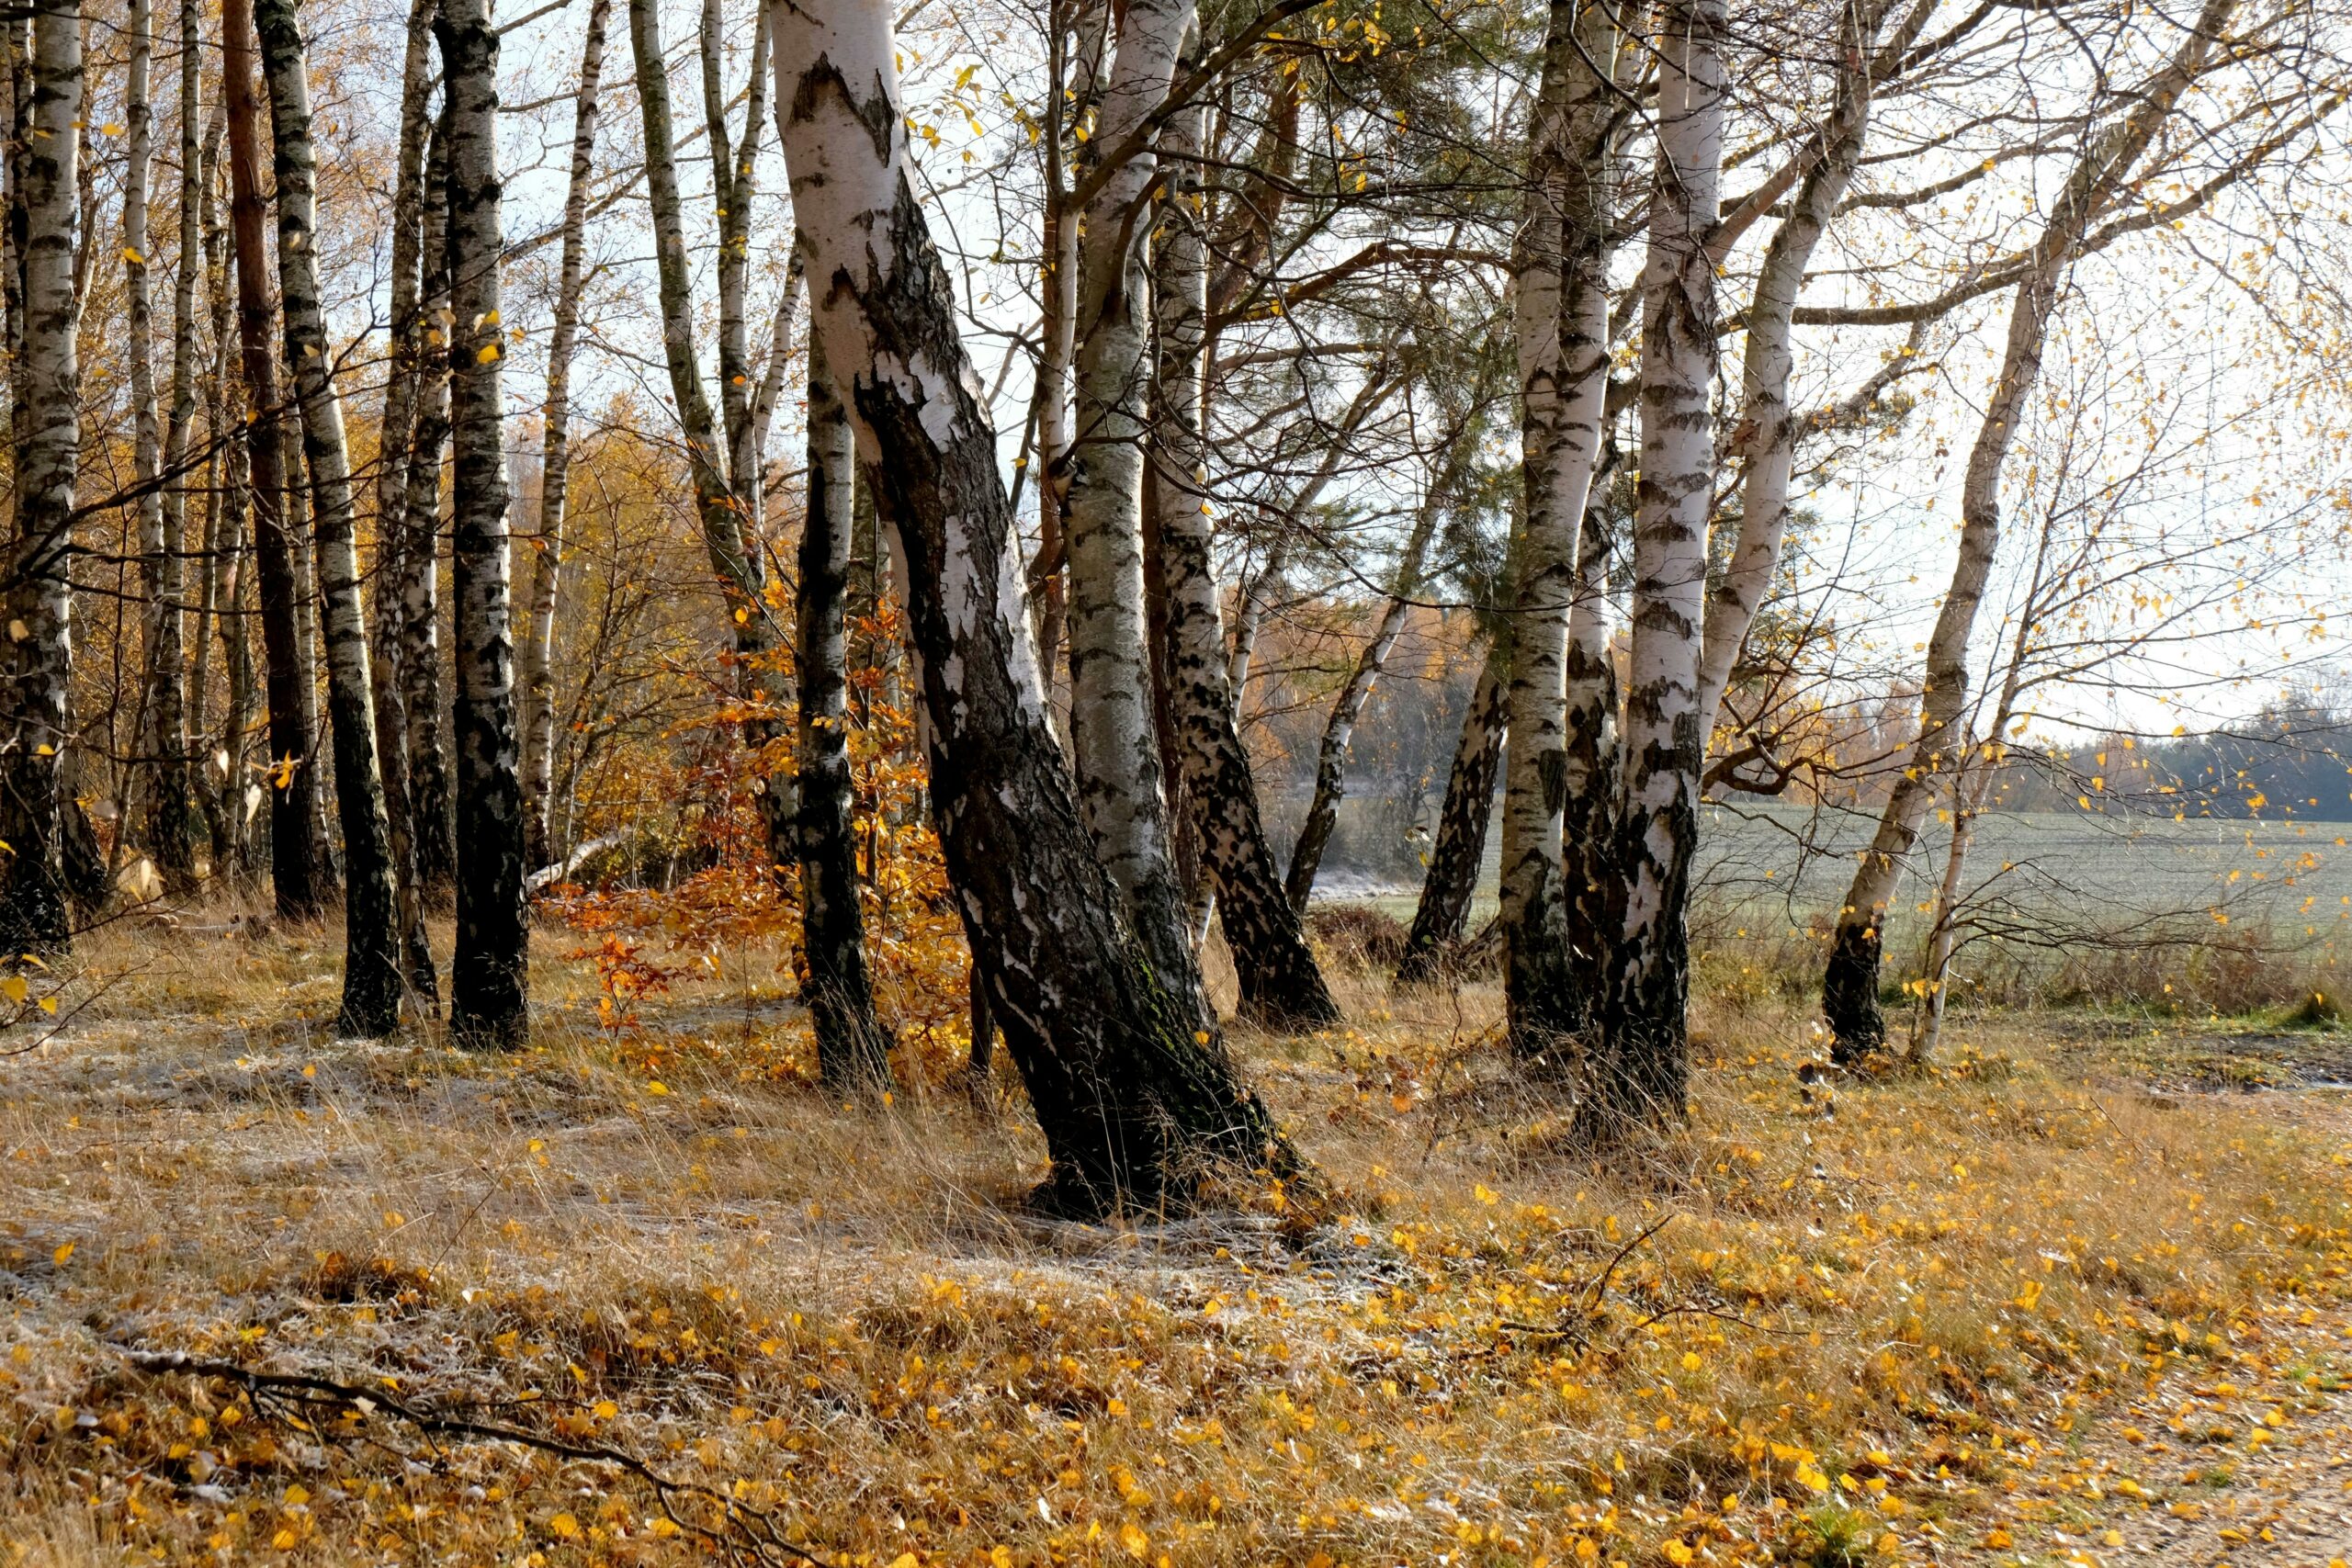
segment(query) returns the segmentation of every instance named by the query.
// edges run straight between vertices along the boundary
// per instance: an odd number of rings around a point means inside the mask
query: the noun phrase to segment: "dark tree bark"
[[[1466,708],[1419,899],[1396,976],[1401,984],[1425,983],[1436,977],[1447,954],[1463,941],[1491,818],[1503,750],[1509,710],[1509,649],[1506,642],[1490,648]]]
[[[1203,114],[1195,108],[1171,118],[1162,130],[1162,149],[1176,185],[1174,198],[1163,204],[1155,262],[1159,389],[1150,446],[1156,556],[1167,594],[1168,699],[1179,738],[1172,762],[1236,969],[1243,1015],[1273,1027],[1318,1028],[1340,1017],[1283,884],[1261,819],[1258,796],[1236,722],[1237,692],[1230,682],[1219,590],[1212,563],[1213,525],[1207,511],[1203,404],[1208,265],[1196,197]]]
[[[431,18],[439,0],[415,0],[409,19],[402,79],[402,107],[392,220],[390,347],[391,361],[380,421],[377,496],[377,582],[372,608],[370,671],[379,758],[400,924],[402,970],[413,999],[423,1010],[437,1013],[438,982],[424,921],[424,892],[417,874],[401,638],[404,586],[418,551],[429,571],[435,545],[429,523],[420,531],[405,510],[418,392],[427,357],[422,306],[422,230],[432,53]]]
[[[954,291],[910,187],[888,14],[854,0],[801,0],[771,7],[786,144],[819,340],[846,385],[862,457],[877,477],[879,513],[898,527],[908,569],[909,615],[931,720],[932,802],[951,878],[1009,1050],[1019,1066],[1055,1166],[1041,1202],[1081,1214],[1192,1200],[1216,1167],[1295,1175],[1301,1163],[1216,1043],[1196,1035],[1118,915],[1121,897],[1093,852],[1052,727],[1025,607],[1025,576],[1008,501],[998,480],[993,431],[967,381],[971,370],[957,333]]]
[[[847,646],[844,614],[855,509],[855,443],[850,423],[819,345],[811,342],[808,412],[808,494],[803,532],[798,549],[796,615],[798,707],[797,743],[799,814],[799,873],[804,933],[802,993],[811,1014],[821,1075],[829,1087],[855,1089],[888,1080],[889,1035],[875,1012],[865,953],[853,822],[852,780],[846,743]]]
[[[30,26],[29,72],[19,79],[19,120],[31,130],[18,155],[17,166],[21,323],[13,386],[17,525],[9,566],[9,701],[5,772],[0,772],[0,836],[11,846],[0,891],[0,953],[57,955],[71,948],[72,928],[66,893],[66,815],[61,776],[70,725],[72,591],[69,574],[79,438],[74,262],[79,163],[75,127],[84,116],[82,21],[79,6],[39,13]]]
[[[439,581],[440,503],[444,455],[450,431],[449,374],[448,156],[445,102],[443,124],[435,126],[428,139],[420,226],[420,297],[424,310],[414,428],[409,454],[402,513],[403,549],[398,560],[400,673],[406,732],[410,829],[417,885],[427,905],[447,908],[453,899],[457,872],[451,775],[439,639]]]
[[[305,51],[293,0],[256,0],[255,18],[271,105],[275,152],[280,288],[286,359],[292,367],[314,525],[320,628],[325,651],[339,822],[345,859],[345,964],[338,1029],[355,1035],[379,1036],[397,1027],[402,987],[401,928],[378,751],[366,621],[356,547],[356,516],[340,399],[331,374],[332,355],[320,297],[315,240],[316,171]]]
[[[495,156],[498,40],[485,0],[446,0],[436,22],[448,102],[447,260],[452,313],[449,351],[452,423],[458,829],[467,852],[457,886],[457,935],[451,972],[451,1029],[460,1040],[481,1046],[520,1046],[528,1037],[528,952],[524,886],[524,840],[514,692],[514,644],[510,624],[508,504],[502,439],[501,367],[504,332],[500,321],[501,188]]]
[[[308,693],[313,675],[303,660],[299,622],[300,575],[285,508],[287,472],[282,441],[277,368],[270,344],[272,316],[262,182],[262,110],[254,82],[256,51],[250,0],[223,0],[223,71],[232,188],[231,214],[237,276],[238,328],[248,412],[245,427],[254,553],[259,586],[268,717],[271,865],[277,910],[288,919],[312,919],[322,908],[322,869],[315,863],[311,828],[318,785]]]

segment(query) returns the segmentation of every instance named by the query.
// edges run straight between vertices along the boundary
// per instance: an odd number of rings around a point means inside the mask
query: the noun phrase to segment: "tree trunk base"
[[[1878,997],[1882,963],[1882,940],[1874,926],[1841,924],[1825,969],[1822,990],[1823,1014],[1832,1035],[1832,1061],[1841,1067],[1855,1066],[1883,1046],[1886,1030]]]

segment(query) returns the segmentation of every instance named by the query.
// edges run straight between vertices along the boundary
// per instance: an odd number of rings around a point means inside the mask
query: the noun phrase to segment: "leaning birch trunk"
[[[1441,509],[1441,498],[1454,477],[1451,467],[1425,497],[1399,563],[1380,618],[1332,705],[1319,741],[1317,768],[1309,807],[1294,848],[1285,879],[1285,895],[1293,908],[1304,917],[1345,788],[1345,772],[1353,731],[1400,637],[1414,596],[1419,592],[1422,565]],[[1468,451],[1467,444],[1459,444],[1456,452]]]
[[[1749,628],[1774,579],[1790,508],[1790,491],[1798,431],[1787,400],[1793,366],[1792,318],[1812,256],[1843,200],[1867,140],[1872,87],[1913,45],[1933,6],[1917,3],[1882,51],[1873,47],[1892,0],[1871,0],[1843,12],[1836,101],[1797,191],[1766,250],[1745,322],[1747,333],[1740,423],[1733,436],[1734,454],[1743,461],[1739,529],[1728,566],[1707,604],[1698,708],[1702,737],[1710,736]]]
[[[17,525],[9,583],[9,699],[6,770],[0,784],[0,834],[11,847],[0,892],[0,952],[55,956],[69,950],[73,932],[64,882],[62,765],[69,737],[69,685],[72,669],[70,553],[75,500],[80,389],[74,278],[78,177],[76,126],[85,114],[79,6],[38,13],[31,27],[28,119],[32,133],[19,156],[23,219],[21,344],[16,369],[14,423]]]
[[[356,1036],[381,1036],[397,1027],[403,984],[401,920],[378,751],[367,623],[356,545],[356,516],[344,422],[321,302],[315,237],[316,166],[305,49],[292,0],[256,0],[255,17],[271,105],[275,151],[280,291],[286,356],[295,382],[314,527],[320,628],[328,672],[328,704],[345,864],[345,963],[338,1030]]]
[[[811,342],[808,410],[808,489],[796,583],[797,751],[799,879],[804,938],[802,993],[811,1016],[821,1075],[829,1087],[853,1089],[888,1079],[889,1037],[876,1013],[867,965],[854,829],[854,788],[847,747],[847,643],[845,615],[852,537],[855,521],[856,450],[850,421],[819,346]]]
[[[1510,698],[1510,653],[1508,642],[1498,640],[1489,649],[1465,711],[1419,902],[1396,976],[1401,985],[1425,984],[1438,976],[1448,955],[1463,941],[1483,856],[1505,744]]]
[[[454,812],[439,639],[439,557],[444,455],[449,434],[449,344],[452,328],[447,239],[448,224],[448,146],[444,119],[429,132],[423,185],[419,260],[421,321],[414,420],[401,509],[403,548],[396,558],[401,682],[409,792],[409,827],[416,885],[426,904],[446,908],[454,897],[457,872]]]
[[[1879,996],[1884,919],[1942,771],[1951,763],[1954,728],[1967,708],[1969,641],[1999,543],[2001,473],[2040,371],[2047,331],[2068,266],[2095,219],[2129,191],[2131,174],[2183,92],[2199,73],[2234,8],[2235,0],[2207,0],[2199,18],[2165,69],[2133,92],[2129,111],[2109,128],[2093,130],[2033,249],[2014,299],[2003,358],[1962,481],[1962,532],[1953,576],[1928,641],[1919,729],[1902,773],[1894,780],[1871,843],[1862,856],[1839,913],[1823,982],[1823,1010],[1833,1036],[1833,1060],[1854,1066],[1883,1044],[1885,1032]]]
[[[318,773],[305,694],[312,675],[302,660],[295,547],[286,513],[287,468],[282,441],[277,367],[270,342],[272,318],[263,191],[262,108],[254,84],[255,49],[250,0],[223,0],[221,51],[232,187],[231,219],[236,265],[238,333],[246,396],[247,470],[264,646],[268,722],[271,870],[279,914],[307,919],[321,912],[322,870],[315,862],[311,829]]]
[[[1072,751],[1081,810],[1102,863],[1124,896],[1125,915],[1164,985],[1178,1000],[1208,1019],[1170,851],[1162,791],[1143,597],[1143,442],[1150,394],[1144,356],[1151,328],[1148,193],[1159,164],[1144,151],[1109,171],[1084,211],[1080,272],[1074,441],[1067,458],[1063,513],[1067,537]],[[1122,143],[1166,96],[1193,8],[1188,0],[1132,0],[1125,10],[1095,137],[1107,148]]]
[[[969,386],[971,368],[957,333],[955,295],[911,188],[888,12],[857,0],[781,0],[770,7],[787,157],[818,338],[844,389],[863,461],[877,479],[879,513],[899,529],[909,570],[909,616],[931,718],[931,797],[948,870],[1004,1040],[1022,1074],[1055,1168],[1039,1201],[1080,1214],[1182,1202],[1201,1196],[1213,1169],[1295,1177],[1302,1164],[1217,1043],[1194,1036],[1193,1020],[1161,985],[1119,914],[1120,894],[1093,854],[1051,726],[1024,601],[1023,571],[1009,503],[998,480],[994,433]]]
[[[401,939],[402,968],[414,1002],[437,1013],[438,983],[424,922],[424,895],[417,873],[406,709],[401,673],[402,589],[413,552],[421,550],[429,570],[434,545],[429,525],[420,531],[405,509],[418,389],[424,357],[421,263],[427,110],[433,63],[431,16],[439,0],[417,0],[409,16],[402,81],[402,104],[391,232],[390,366],[380,422],[376,497],[377,581],[372,608],[370,670],[378,745]]]
[[[1618,44],[1614,8],[1594,3],[1579,17],[1576,0],[1555,0],[1551,7],[1544,73],[1531,134],[1528,204],[1515,264],[1514,313],[1522,389],[1522,508],[1512,568],[1516,599],[1510,633],[1513,654],[1502,823],[1499,913],[1505,938],[1505,995],[1512,1053],[1528,1066],[1558,1074],[1592,1016],[1589,969],[1569,947],[1563,866],[1567,633],[1576,599],[1577,544],[1600,447],[1609,360],[1607,269],[1613,200],[1608,152],[1615,107],[1611,79]]]
[[[1236,693],[1228,683],[1219,588],[1212,565],[1213,526],[1205,489],[1207,457],[1202,422],[1207,269],[1197,161],[1205,111],[1190,107],[1169,119],[1160,135],[1175,190],[1164,205],[1155,259],[1159,398],[1152,432],[1153,494],[1161,567],[1168,596],[1169,687],[1178,740],[1173,759],[1237,975],[1242,1015],[1272,1027],[1319,1028],[1340,1016],[1298,919],[1283,894],[1261,818],[1259,799],[1236,721]]]
[[[765,561],[744,528],[754,513],[736,490],[725,466],[729,453],[706,392],[695,344],[691,281],[676,175],[670,97],[657,0],[628,0],[628,21],[641,109],[649,203],[655,233],[657,275],[666,366],[688,457],[705,551],[729,616],[737,673],[745,698],[741,737],[757,761],[778,733],[791,702],[787,680],[776,656],[781,637],[767,602]],[[795,811],[788,772],[761,763],[758,800],[772,865],[781,876],[797,857]]]
[[[184,555],[178,526],[183,514],[165,496],[164,449],[154,372],[149,225],[153,130],[151,73],[154,29],[151,0],[131,0],[129,14],[130,51],[126,85],[126,145],[122,244],[131,405],[142,606],[142,677],[137,769],[131,793],[144,814],[141,830],[168,893],[183,896],[194,888],[194,863],[187,781],[183,605]],[[175,337],[175,416],[178,413],[179,339]]]
[[[478,1045],[520,1046],[528,1037],[528,953],[524,886],[524,836],[514,723],[513,639],[509,617],[508,503],[502,444],[501,358],[504,331],[500,320],[501,190],[496,161],[498,34],[489,20],[488,0],[446,0],[435,22],[448,97],[447,263],[452,314],[448,345],[452,435],[458,835],[466,851],[457,887],[457,926],[451,969],[451,1030],[458,1038]]]
[[[719,310],[718,343],[721,425],[727,441],[727,475],[741,512],[741,527],[759,555],[763,503],[748,341],[747,295],[750,267],[750,228],[756,194],[756,151],[765,118],[769,37],[764,24],[754,28],[744,136],[731,145],[721,60],[721,0],[704,0],[699,32],[706,131],[712,151],[714,218],[719,241],[715,270]]]
[[[550,839],[550,795],[555,747],[553,652],[568,493],[570,450],[570,378],[585,276],[585,220],[593,172],[600,77],[610,0],[592,0],[575,101],[575,120],[558,292],[548,352],[539,521],[533,547],[534,570],[521,657],[522,747],[527,863],[535,870],[557,859]]]

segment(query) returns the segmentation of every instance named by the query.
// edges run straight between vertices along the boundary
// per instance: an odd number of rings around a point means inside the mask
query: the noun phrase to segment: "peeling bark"
[[[956,326],[955,296],[909,182],[902,112],[887,12],[850,0],[800,0],[770,7],[787,157],[819,340],[845,388],[862,458],[877,479],[879,512],[899,529],[909,572],[909,616],[931,719],[932,802],[951,877],[1008,1050],[1019,1066],[1055,1166],[1040,1202],[1081,1214],[1190,1201],[1216,1166],[1295,1175],[1301,1163],[1216,1042],[1202,1043],[1117,913],[1120,896],[1091,851],[1048,719],[1011,509],[997,478],[995,446]]]

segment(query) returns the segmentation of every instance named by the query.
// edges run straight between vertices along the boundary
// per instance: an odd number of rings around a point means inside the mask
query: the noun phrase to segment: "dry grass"
[[[326,1373],[616,1445],[778,1513],[825,1562],[1701,1562],[1922,1558],[1981,1542],[2126,1387],[2258,1359],[2279,1315],[2335,1307],[2352,1258],[2352,1128],[2323,1109],[2284,1121],[2256,1097],[2150,1096],[2027,1021],[1962,1027],[1947,1071],[1841,1089],[1832,1113],[1799,1096],[1804,1015],[1760,986],[1702,1005],[1701,1101],[1688,1131],[1603,1163],[1564,1144],[1555,1108],[1515,1093],[1491,1048],[1492,995],[1388,998],[1372,978],[1349,981],[1350,1031],[1237,1043],[1335,1190],[1325,1209],[1108,1231],[1037,1222],[1018,1208],[1041,1156],[1011,1087],[994,1107],[918,1088],[873,1111],[820,1098],[772,956],[728,956],[617,1034],[596,1027],[594,978],[560,933],[538,949],[539,1046],[510,1059],[331,1040],[334,948],[316,933],[181,932],[101,940],[77,987],[111,987],[62,1040],[0,1070],[0,1560],[66,1564],[211,1556],[312,1562],[682,1562],[706,1555],[612,1468],[483,1442],[435,1445],[386,1421],[304,1432],[220,1382],[135,1377],[106,1346],[134,1344]]]

